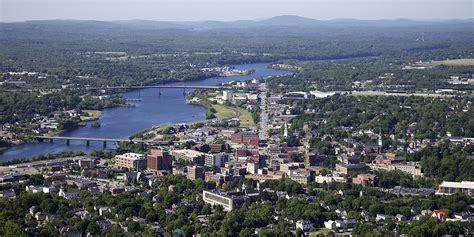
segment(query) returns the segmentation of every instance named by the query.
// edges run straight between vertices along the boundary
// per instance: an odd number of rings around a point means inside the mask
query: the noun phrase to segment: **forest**
[[[394,96],[380,97],[361,96],[355,97],[348,95],[336,95],[332,97],[291,102],[296,105],[292,112],[301,115],[292,121],[292,129],[296,129],[301,131],[305,122],[319,121],[323,119],[328,122],[318,125],[317,130],[323,134],[335,134],[337,138],[347,138],[350,134],[341,128],[346,127],[351,127],[353,131],[364,129],[380,130],[385,135],[393,134],[397,138],[410,138],[412,132],[416,139],[432,139],[445,136],[448,132],[453,136],[470,137],[474,136],[474,112],[469,98],[449,98],[399,97]],[[306,110],[315,111],[310,113],[305,113]]]
[[[113,96],[109,98],[99,99],[96,97],[89,95],[83,95],[85,92],[75,91],[64,91],[55,93],[43,94],[45,95],[35,92],[0,92],[0,124],[5,123],[24,123],[28,122],[37,114],[45,116],[53,115],[51,113],[61,110],[67,110],[76,109],[80,113],[81,110],[87,109],[100,110],[109,107],[124,105],[124,99],[117,96]]]
[[[357,23],[348,22],[343,23],[280,25],[271,24],[266,26],[214,28],[206,26],[206,30],[194,30],[173,25],[162,27],[158,22],[146,24],[121,22],[73,21],[33,21],[17,23],[0,23],[0,72],[19,71],[33,71],[45,73],[50,83],[70,83],[102,85],[144,84],[175,80],[181,81],[197,79],[209,76],[195,69],[206,66],[256,62],[270,62],[287,59],[305,60],[342,59],[365,57],[376,57],[382,59],[392,59],[408,61],[429,60],[440,60],[450,58],[472,57],[473,47],[470,43],[474,33],[467,22],[457,23],[447,22],[435,24],[427,23],[412,24],[405,22],[395,22],[379,27],[385,22]],[[94,79],[81,81],[87,76]],[[424,36],[423,42],[420,39],[422,31]],[[82,76],[80,81],[76,76]]]
[[[470,78],[474,73],[474,65],[443,65],[429,66],[424,69],[404,70],[403,66],[416,62],[408,56],[401,58],[391,58],[379,57],[324,61],[306,61],[284,60],[278,62],[298,68],[294,75],[276,78],[269,81],[269,86],[277,91],[287,92],[288,91],[300,91],[319,90],[323,91],[340,90],[346,91],[353,90],[397,90],[409,92],[429,90],[432,91],[442,88],[450,88],[461,90],[472,91],[473,85],[450,85],[447,80],[452,76],[457,76],[461,78]],[[360,83],[358,86],[354,83]]]
[[[473,48],[470,42],[474,33],[465,23],[444,22],[440,24],[404,22],[333,22],[308,24],[282,25],[275,23],[244,27],[224,23],[223,27],[170,25],[157,22],[46,21],[32,21],[15,23],[0,23],[0,88],[0,123],[26,121],[34,114],[47,115],[52,111],[67,108],[102,108],[110,106],[114,101],[101,101],[96,105],[91,105],[90,100],[79,102],[79,96],[88,96],[86,92],[77,91],[69,95],[65,92],[48,91],[52,93],[42,96],[34,93],[13,93],[9,90],[67,88],[78,89],[89,86],[147,85],[173,81],[198,80],[217,75],[212,72],[203,72],[201,68],[219,66],[237,63],[266,62],[280,61],[300,66],[303,70],[296,72],[294,76],[275,78],[269,82],[271,88],[278,90],[281,83],[287,90],[328,89],[348,89],[353,81],[364,81],[373,80],[374,85],[402,85],[408,88],[439,88],[447,85],[440,79],[455,74],[466,77],[474,72],[472,66],[442,66],[423,71],[402,71],[399,66],[421,60],[440,60],[454,58],[472,57]],[[6,81],[25,81],[25,88],[17,88]],[[376,79],[387,72],[394,73],[394,78]],[[12,75],[7,72],[33,72],[33,74]],[[420,32],[424,32],[424,40],[420,40]],[[334,61],[309,61],[305,60],[338,60]]]

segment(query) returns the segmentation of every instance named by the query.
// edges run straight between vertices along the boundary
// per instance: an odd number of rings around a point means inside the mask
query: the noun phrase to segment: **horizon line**
[[[218,22],[229,23],[241,21],[252,21],[257,22],[266,20],[278,17],[286,16],[295,17],[318,21],[327,22],[339,20],[369,21],[397,21],[404,20],[424,22],[432,22],[455,21],[470,20],[474,20],[474,17],[462,18],[406,18],[402,17],[394,18],[364,19],[360,18],[343,18],[321,19],[314,18],[297,15],[274,15],[276,16],[269,17],[250,19],[226,20],[207,19],[205,20],[166,20],[138,18],[108,20],[92,19],[83,19],[61,18],[35,19],[26,20],[20,21],[4,21],[0,19],[0,23],[22,23],[40,21],[86,21],[109,22],[132,21],[141,21],[164,22],[184,23],[195,22]]]

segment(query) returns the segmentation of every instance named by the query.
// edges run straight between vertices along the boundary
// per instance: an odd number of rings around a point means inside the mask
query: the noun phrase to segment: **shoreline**
[[[272,75],[260,75],[263,77],[273,76],[277,76],[283,74],[292,73],[291,71],[275,69],[271,67],[271,63],[246,63],[242,64],[237,64],[236,67],[250,68],[248,65],[257,64],[253,69],[258,68],[262,68],[275,70],[282,71],[277,73],[272,73]],[[193,118],[193,121],[186,122],[182,123],[172,123],[171,125],[180,124],[186,124],[190,126],[195,124],[204,123],[211,120],[203,118],[203,119]],[[34,155],[27,154],[23,155],[19,155],[13,154],[15,155],[8,154],[8,160],[27,157],[31,159]],[[153,126],[146,128],[126,135],[127,137],[131,137],[144,131],[153,129]],[[199,80],[192,80],[188,82],[199,81],[204,81],[210,79],[221,78],[217,76],[211,76],[213,77],[203,78]],[[164,84],[173,83],[180,83],[180,81],[171,81],[173,82],[160,83],[160,85]],[[217,84],[224,83],[225,81],[214,80],[214,83]],[[61,131],[57,134],[59,134],[66,132],[73,131],[77,128],[66,131]],[[126,92],[133,91],[135,90],[126,90],[118,93],[118,94],[122,94]],[[245,79],[239,79],[239,81],[251,80],[253,78],[247,78]],[[91,121],[97,120],[100,118],[98,117],[93,120],[92,119],[85,121],[86,123]],[[254,70],[250,75],[257,73],[258,75],[258,70]],[[159,127],[170,125],[170,124],[171,123],[159,125]],[[11,148],[17,147],[16,145],[4,150],[7,151]],[[203,105],[197,104],[193,104],[201,107],[205,108]],[[241,74],[236,77],[242,76]],[[228,77],[221,77],[224,78],[230,78]],[[255,77],[259,77],[257,74]],[[113,107],[119,107],[118,105]],[[247,74],[243,76],[248,76]],[[37,152],[32,152],[35,153]]]

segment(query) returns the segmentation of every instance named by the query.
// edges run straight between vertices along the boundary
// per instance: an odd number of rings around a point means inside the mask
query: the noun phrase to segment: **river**
[[[102,125],[98,128],[91,128],[89,122],[86,126],[61,134],[62,136],[79,137],[112,138],[126,138],[135,133],[144,129],[165,124],[183,123],[201,120],[205,118],[205,109],[198,105],[189,105],[185,103],[185,97],[182,89],[161,89],[161,96],[158,96],[158,89],[152,88],[126,92],[121,95],[128,99],[141,99],[140,101],[132,102],[136,105],[133,107],[121,107],[105,109],[98,121]],[[19,145],[8,149],[0,155],[0,161],[6,161],[18,158],[31,158],[35,156],[44,155],[66,151],[82,151],[87,153],[93,150],[104,150],[102,142],[97,142],[91,141],[90,146],[86,146],[85,141],[71,141],[69,145],[66,145],[66,141],[57,140],[52,143],[46,142],[32,143]],[[205,86],[215,85],[226,82],[248,80],[254,78],[273,76],[285,74],[287,71],[278,70],[267,68],[268,64],[264,63],[233,65],[236,69],[254,69],[255,73],[248,75],[225,77],[214,77],[199,81],[180,82],[166,83],[165,85]],[[109,143],[105,149],[111,149],[115,148],[114,144]]]

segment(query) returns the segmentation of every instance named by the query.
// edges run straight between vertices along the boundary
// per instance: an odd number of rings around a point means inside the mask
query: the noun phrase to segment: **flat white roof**
[[[182,154],[189,157],[193,157],[200,156],[206,154],[206,153],[201,152],[193,150],[187,149],[182,149],[180,150],[172,150],[172,153],[177,154]]]
[[[146,158],[145,155],[136,153],[124,153],[126,154],[116,155],[116,158],[126,158],[132,160],[141,160]]]
[[[443,181],[443,183],[439,186],[442,187],[457,188],[474,189],[474,182],[472,181],[453,182],[451,182]]]

